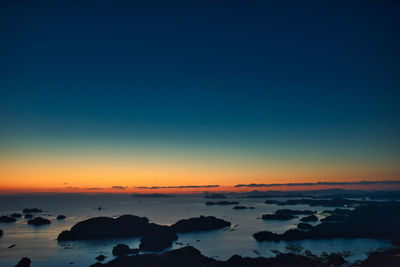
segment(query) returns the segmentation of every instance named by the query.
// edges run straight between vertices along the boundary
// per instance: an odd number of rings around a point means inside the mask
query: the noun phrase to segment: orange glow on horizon
[[[224,193],[228,193],[232,192],[237,193],[244,193],[254,191],[266,192],[267,191],[300,191],[319,190],[339,188],[350,190],[400,190],[400,183],[394,184],[360,184],[338,185],[298,185],[294,186],[282,185],[258,187],[251,187],[245,186],[241,187],[229,186],[207,187],[185,188],[167,188],[147,189],[134,187],[118,188],[106,187],[108,188],[97,188],[65,187],[46,187],[22,188],[0,187],[0,194],[12,194],[35,193],[76,193],[97,194],[104,193],[127,194],[137,193],[138,194],[149,194],[153,193],[170,194],[198,194],[207,192]]]

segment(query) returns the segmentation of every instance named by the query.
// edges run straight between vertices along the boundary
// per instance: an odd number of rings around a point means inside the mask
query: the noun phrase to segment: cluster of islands
[[[346,255],[342,253],[332,253],[318,256],[307,250],[303,252],[301,248],[291,247],[288,252],[275,251],[276,256],[271,258],[258,257],[251,258],[234,255],[225,262],[204,256],[195,247],[187,246],[173,250],[168,250],[179,238],[178,234],[202,231],[216,230],[231,227],[232,223],[223,219],[212,216],[204,216],[182,219],[170,225],[162,225],[150,222],[148,218],[130,214],[117,217],[95,217],[76,223],[71,229],[63,231],[56,237],[59,243],[79,240],[110,239],[140,237],[140,243],[138,247],[132,248],[125,244],[116,244],[111,253],[116,257],[106,263],[102,263],[107,257],[101,254],[96,257],[97,262],[92,267],[109,266],[121,267],[128,266],[346,266]],[[386,200],[372,200],[377,195],[382,196],[382,192],[372,192],[370,197],[362,197],[354,200],[354,196],[347,197],[334,195],[329,197],[322,197],[296,194],[283,196],[290,199],[284,201],[271,199],[271,195],[252,195],[243,197],[256,198],[264,198],[265,205],[276,205],[277,209],[272,213],[260,214],[260,220],[291,220],[299,217],[299,222],[296,227],[283,233],[276,233],[262,229],[252,235],[257,242],[271,241],[278,242],[282,240],[291,241],[308,239],[361,238],[391,239],[392,247],[386,250],[373,252],[364,260],[353,264],[352,266],[400,266],[400,202],[393,196],[400,193],[389,192]],[[20,213],[0,216],[0,223],[12,223],[23,216],[27,222],[37,228],[52,221],[39,216],[35,218],[32,214],[43,212],[38,208],[26,208]],[[230,205],[236,210],[245,209],[255,209],[251,206],[242,206],[239,201],[223,200],[227,196],[220,194],[208,194],[203,198],[207,199],[205,205],[225,206]],[[282,206],[300,205],[308,205],[310,209],[299,210],[278,208]],[[30,266],[31,259],[24,257],[16,266]],[[319,214],[311,208],[316,206],[328,207]],[[59,215],[55,218],[59,220],[65,219],[65,215]],[[159,194],[145,197],[164,197]],[[5,233],[0,229],[0,236]],[[208,199],[218,199],[215,201],[208,201]]]

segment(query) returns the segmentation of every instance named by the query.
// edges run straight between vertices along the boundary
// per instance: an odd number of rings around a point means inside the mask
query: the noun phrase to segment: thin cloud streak
[[[398,181],[389,180],[385,181],[367,181],[347,182],[325,182],[305,183],[285,183],[265,184],[254,184],[256,183],[248,184],[238,184],[233,187],[239,188],[237,187],[265,187],[286,186],[305,186],[326,185],[363,185],[384,184],[400,184],[400,180]]]
[[[196,188],[216,188],[221,186],[219,185],[201,185],[199,186],[156,186],[150,187],[144,186],[138,187],[134,187],[132,188],[143,189],[179,189]]]

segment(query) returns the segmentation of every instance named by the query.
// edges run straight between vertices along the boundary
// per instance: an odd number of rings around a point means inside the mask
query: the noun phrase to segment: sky
[[[0,10],[0,191],[60,190],[92,188],[186,186],[255,184],[376,181],[400,180],[400,15],[400,4],[396,1],[217,1],[1,1]]]

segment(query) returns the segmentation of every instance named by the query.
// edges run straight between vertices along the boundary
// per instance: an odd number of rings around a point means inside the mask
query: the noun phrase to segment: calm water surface
[[[47,266],[70,266],[70,262],[77,266],[88,266],[96,262],[94,258],[100,254],[108,256],[107,261],[113,258],[111,253],[112,247],[119,243],[125,243],[132,247],[138,247],[140,238],[98,240],[90,241],[57,242],[56,238],[61,231],[68,230],[76,223],[85,219],[98,216],[119,216],[125,214],[131,214],[148,217],[151,222],[162,224],[171,224],[181,219],[206,215],[210,215],[222,218],[231,222],[233,227],[220,230],[184,234],[180,234],[177,242],[193,246],[200,250],[204,255],[218,259],[225,260],[235,254],[252,257],[257,257],[256,250],[260,255],[269,257],[274,255],[270,250],[278,250],[285,251],[285,247],[291,243],[299,244],[317,254],[324,252],[351,251],[354,255],[349,259],[353,261],[365,258],[368,250],[391,246],[387,240],[359,239],[310,240],[287,242],[257,242],[251,235],[257,231],[266,230],[281,233],[297,225],[299,218],[287,221],[265,221],[258,219],[263,213],[270,213],[282,208],[315,210],[320,211],[327,209],[322,207],[311,207],[303,205],[286,206],[267,205],[263,203],[264,199],[227,199],[238,201],[243,205],[252,206],[256,209],[238,210],[233,210],[231,206],[208,206],[204,204],[206,200],[200,197],[189,196],[170,198],[134,198],[128,195],[40,195],[42,196],[0,196],[0,215],[8,215],[14,212],[21,213],[23,208],[37,207],[43,210],[39,215],[51,220],[51,224],[46,226],[30,226],[23,217],[15,223],[0,223],[0,229],[4,230],[4,234],[0,239],[0,267],[14,266],[24,255],[32,259],[32,267]],[[58,214],[66,215],[67,219],[59,221],[55,219]],[[182,247],[175,243],[172,249]],[[12,248],[7,248],[13,244],[17,245]],[[97,210],[100,205],[103,209]]]

